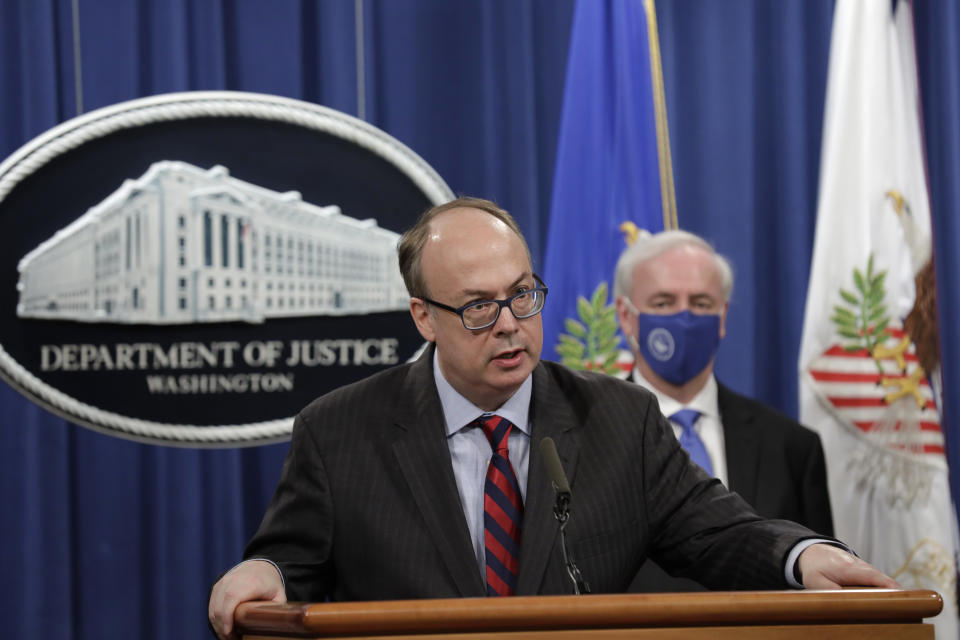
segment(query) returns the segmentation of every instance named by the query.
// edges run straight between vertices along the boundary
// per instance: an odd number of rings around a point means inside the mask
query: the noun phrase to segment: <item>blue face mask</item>
[[[696,315],[688,311],[683,311],[672,315],[638,314],[639,351],[652,370],[665,380],[675,385],[683,385],[705,369],[717,351],[720,342],[719,329],[720,315]]]

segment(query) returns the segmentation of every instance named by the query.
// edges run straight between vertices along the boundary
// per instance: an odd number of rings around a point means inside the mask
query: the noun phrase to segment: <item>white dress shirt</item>
[[[444,377],[440,369],[435,351],[433,365],[434,375],[443,411],[448,445],[462,508],[467,523],[481,575],[486,581],[484,509],[484,485],[487,471],[493,452],[492,448],[482,428],[471,424],[485,412],[455,390]],[[528,416],[532,392],[532,376],[528,376],[516,393],[494,413],[508,420],[515,426],[508,437],[509,461],[515,472],[524,504],[526,499],[531,427]]]

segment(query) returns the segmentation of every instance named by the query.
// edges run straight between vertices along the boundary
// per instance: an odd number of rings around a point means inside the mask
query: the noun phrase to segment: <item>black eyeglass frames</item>
[[[509,307],[515,318],[519,320],[531,317],[539,313],[543,308],[548,289],[540,278],[534,275],[539,286],[532,289],[522,291],[505,299],[495,300],[479,300],[457,308],[424,297],[420,298],[430,304],[446,311],[459,315],[464,327],[469,330],[482,330],[495,324],[499,318],[501,310],[505,307]]]

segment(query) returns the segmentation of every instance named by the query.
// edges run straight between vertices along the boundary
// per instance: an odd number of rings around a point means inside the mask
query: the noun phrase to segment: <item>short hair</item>
[[[529,248],[523,235],[513,217],[493,202],[485,199],[462,196],[454,200],[431,208],[422,213],[416,223],[401,236],[398,245],[398,257],[400,270],[409,295],[413,297],[421,298],[428,296],[421,266],[422,253],[434,218],[447,211],[459,208],[470,208],[485,212],[504,222],[521,240],[528,260],[532,264]]]
[[[729,301],[732,293],[734,280],[732,267],[727,259],[716,252],[706,240],[692,233],[681,230],[666,230],[655,234],[639,237],[635,243],[622,252],[616,265],[614,283],[614,295],[629,299],[633,286],[634,273],[638,265],[675,248],[687,246],[702,249],[714,258],[721,281],[722,292],[725,301]]]

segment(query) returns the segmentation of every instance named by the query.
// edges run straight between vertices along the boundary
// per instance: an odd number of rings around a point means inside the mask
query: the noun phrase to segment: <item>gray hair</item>
[[[716,252],[712,246],[702,238],[692,233],[681,230],[666,230],[652,235],[640,236],[635,243],[622,252],[616,265],[614,283],[614,295],[629,299],[633,286],[634,273],[638,265],[675,248],[687,246],[704,250],[714,258],[721,281],[722,292],[725,301],[729,301],[732,292],[734,279],[732,267],[727,259]]]

